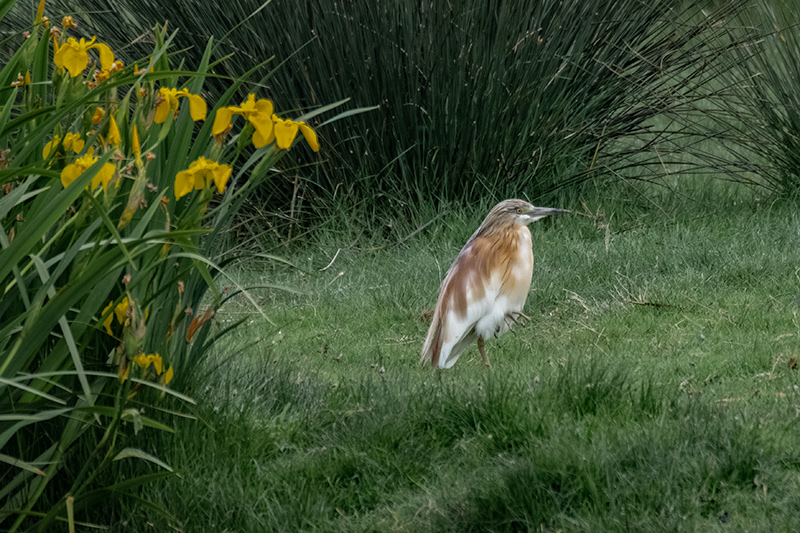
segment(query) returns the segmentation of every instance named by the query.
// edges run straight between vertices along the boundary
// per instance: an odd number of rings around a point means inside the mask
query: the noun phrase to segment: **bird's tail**
[[[441,352],[442,342],[441,306],[437,304],[433,314],[432,321],[422,348],[420,362],[423,363],[427,362],[432,364],[433,367],[438,366],[438,360]]]

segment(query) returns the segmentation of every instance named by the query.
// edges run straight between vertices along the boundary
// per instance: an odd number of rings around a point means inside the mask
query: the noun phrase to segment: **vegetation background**
[[[323,222],[339,210],[371,231],[380,223],[389,234],[407,221],[421,224],[446,207],[523,194],[543,204],[581,193],[583,183],[626,177],[636,181],[701,174],[747,182],[752,179],[777,191],[794,190],[797,168],[786,154],[797,101],[784,84],[797,70],[792,58],[796,9],[792,3],[652,1],[574,2],[569,1],[482,3],[427,1],[411,3],[393,0],[369,6],[347,2],[304,1],[263,3],[238,1],[222,11],[199,2],[182,9],[150,0],[64,2],[64,9],[79,9],[88,28],[106,31],[108,41],[136,54],[147,46],[147,34],[158,20],[180,29],[175,47],[187,50],[187,58],[199,58],[202,49],[196,45],[214,35],[232,56],[215,68],[221,75],[243,72],[269,57],[282,64],[265,83],[281,109],[308,109],[348,97],[356,106],[379,106],[376,110],[340,121],[324,135],[328,147],[321,159],[302,156],[252,203],[252,212],[288,237],[287,223],[296,222],[304,228]],[[777,103],[781,112],[755,102]]]
[[[320,132],[322,155],[294,153],[277,165],[273,178],[249,197],[218,253],[235,251],[253,258],[232,273],[241,285],[273,287],[255,292],[270,322],[236,299],[218,317],[220,327],[244,318],[246,326],[205,356],[181,391],[197,399],[190,418],[175,417],[175,434],[142,433],[141,447],[156,450],[178,473],[80,517],[122,531],[156,530],[493,531],[790,531],[800,510],[799,400],[797,371],[800,220],[797,216],[800,6],[777,0],[714,2],[603,0],[481,3],[433,1],[232,3],[221,10],[215,2],[164,3],[147,0],[61,2],[83,25],[132,58],[144,56],[152,26],[166,20],[180,30],[172,44],[189,65],[197,64],[211,35],[232,55],[213,67],[214,75],[235,76],[271,57],[282,66],[251,87],[270,95],[280,109],[302,112],[348,97],[354,107],[378,106],[371,111],[344,117]],[[489,373],[469,354],[449,373],[415,365],[438,285],[450,262],[493,203],[510,195],[573,210],[577,215],[532,226],[537,263],[527,307],[533,323],[490,344],[496,369]],[[158,472],[154,466],[114,464],[114,480]],[[211,77],[203,88],[209,98],[225,90]],[[276,253],[292,264],[263,258]],[[52,504],[64,494],[53,489]]]

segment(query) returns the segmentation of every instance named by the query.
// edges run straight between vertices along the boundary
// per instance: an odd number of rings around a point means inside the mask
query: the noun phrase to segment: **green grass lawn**
[[[319,247],[291,255],[299,270],[273,263],[252,266],[238,275],[244,285],[283,284],[309,294],[260,290],[256,297],[277,327],[270,326],[242,300],[220,310],[220,324],[251,313],[248,325],[218,348],[217,366],[208,369],[208,387],[194,392],[201,421],[177,420],[177,434],[146,444],[182,475],[147,487],[145,496],[170,509],[182,531],[795,531],[800,517],[800,370],[793,369],[800,345],[800,217],[794,205],[729,205],[699,207],[680,215],[565,217],[533,223],[534,279],[526,306],[531,323],[486,344],[494,369],[485,368],[474,345],[449,372],[418,365],[419,351],[428,326],[423,313],[435,305],[439,283],[457,252],[481,220],[451,213],[399,246],[360,250],[321,235]],[[148,509],[131,502],[122,526],[134,527]],[[163,518],[149,517],[160,531]]]

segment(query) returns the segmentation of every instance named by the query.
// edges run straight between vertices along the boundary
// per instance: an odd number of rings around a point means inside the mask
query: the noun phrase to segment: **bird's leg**
[[[530,317],[519,311],[514,311],[505,316],[512,320],[516,324],[522,326],[526,324],[520,321],[520,317],[525,320],[529,322],[531,321]]]
[[[508,329],[507,330],[516,336],[517,334],[515,330],[511,328],[515,324],[519,324],[514,318],[511,314],[508,314],[504,316],[504,322]],[[500,330],[498,328],[498,334]]]
[[[482,358],[485,365],[491,368],[491,364],[486,354],[483,337],[478,337],[477,341],[477,345]]]

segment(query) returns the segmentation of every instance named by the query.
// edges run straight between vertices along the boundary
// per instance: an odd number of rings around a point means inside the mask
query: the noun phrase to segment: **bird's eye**
[[[523,209],[521,207],[517,207],[519,208],[516,208],[516,212],[517,214],[521,214],[523,213]]]

